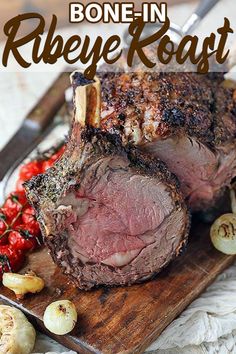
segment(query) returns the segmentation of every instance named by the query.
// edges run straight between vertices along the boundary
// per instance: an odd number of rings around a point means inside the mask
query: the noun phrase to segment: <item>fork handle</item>
[[[203,19],[208,13],[220,0],[202,0],[199,5],[195,12],[196,15],[201,19]]]
[[[188,19],[184,25],[183,24],[182,31],[183,35],[185,35],[193,32],[193,31],[197,26],[199,23],[208,13],[220,0],[202,0],[195,11],[194,12]]]

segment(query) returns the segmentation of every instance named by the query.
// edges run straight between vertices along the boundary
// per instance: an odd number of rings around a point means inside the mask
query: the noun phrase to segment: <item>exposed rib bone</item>
[[[95,76],[93,80],[89,80],[84,77],[83,73],[79,72],[80,71],[76,71],[71,74],[71,82],[74,88],[74,95],[75,117],[75,121],[80,123],[81,126],[89,125],[98,128],[100,125],[101,95],[101,87],[100,80]]]

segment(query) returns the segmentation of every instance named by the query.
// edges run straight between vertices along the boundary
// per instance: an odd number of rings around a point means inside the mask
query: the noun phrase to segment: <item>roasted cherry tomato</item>
[[[0,235],[0,246],[5,245],[9,244],[8,243],[8,231],[7,233]]]
[[[4,245],[8,243],[8,236],[11,229],[13,229],[19,225],[22,224],[22,220],[21,215],[17,215],[14,219],[10,219],[8,216],[8,210],[5,208],[1,208],[0,211],[0,245]]]
[[[8,226],[7,220],[7,216],[5,211],[4,208],[1,208],[0,211],[0,235],[2,235],[6,230]]]
[[[34,249],[41,244],[41,235],[39,225],[36,219],[34,209],[28,204],[24,188],[23,186],[24,182],[43,172],[53,165],[60,158],[64,151],[65,147],[63,146],[59,151],[52,155],[50,159],[43,161],[32,161],[21,167],[16,187],[16,191],[10,194],[0,211],[0,280],[4,272],[10,271],[17,272],[23,265],[25,257],[24,253]]]
[[[11,193],[4,204],[5,213],[9,220],[11,220],[17,216],[21,211],[27,200],[26,197],[25,193],[23,192],[16,191],[16,192]]]
[[[14,229],[19,226],[22,225],[23,221],[22,222],[22,217],[23,216],[19,215],[17,217],[11,220],[9,227],[10,229]]]
[[[25,181],[25,180],[19,178],[17,181],[16,186],[16,191],[20,192],[24,192],[25,190],[23,186],[23,185]]]
[[[52,155],[50,159],[46,160],[42,163],[42,168],[43,172],[47,171],[47,169],[48,169],[54,165],[57,160],[61,157],[65,149],[65,146],[63,146],[59,151]]]
[[[37,160],[33,161],[32,161],[22,166],[20,170],[20,174],[19,176],[21,180],[26,181],[39,174],[42,173],[42,162],[40,161],[35,161]]]
[[[46,171],[54,165],[55,161],[51,160],[51,159],[44,161],[42,165],[42,171],[44,172]]]
[[[32,250],[36,248],[38,244],[37,240],[32,233],[30,233],[23,225],[16,228],[18,229],[10,232],[8,239],[9,239],[9,243],[11,246],[13,248],[17,250],[24,251],[28,251]]]
[[[17,272],[23,265],[25,259],[24,255],[21,251],[13,249],[12,248],[11,246],[7,245],[2,245],[4,246],[0,246],[0,278],[1,278],[3,273],[6,272]]]
[[[27,206],[23,211],[22,215],[22,219],[24,224],[29,224],[35,221],[36,219],[35,213],[34,209],[30,206]]]
[[[33,208],[29,206],[30,207],[25,208],[22,215],[22,219],[23,223],[27,226],[27,230],[29,228],[31,232],[32,232],[34,236],[38,236],[40,232],[39,224],[38,223],[36,217],[35,212]]]
[[[2,210],[0,212],[0,245],[4,245],[8,243],[8,233],[6,231],[8,227],[6,220],[7,219]]]
[[[54,154],[51,156],[50,160],[54,161],[55,162],[60,158],[65,150],[65,146],[64,146],[59,149],[61,150],[59,150]]]

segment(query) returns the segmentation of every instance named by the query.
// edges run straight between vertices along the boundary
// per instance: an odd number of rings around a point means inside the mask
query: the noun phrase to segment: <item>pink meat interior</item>
[[[83,263],[92,262],[101,263],[113,266],[124,266],[130,262],[146,247],[155,242],[160,226],[171,213],[174,207],[170,192],[164,184],[153,178],[139,174],[130,168],[127,160],[116,156],[104,158],[97,161],[86,170],[79,188],[76,194],[71,192],[61,199],[59,204],[60,208],[71,208],[72,217],[68,218],[67,231],[70,236],[68,239],[74,256],[79,258]]]
[[[229,151],[224,151],[224,147],[218,151],[214,152],[209,148],[193,139],[182,137],[153,142],[144,146],[144,150],[150,152],[166,162],[169,169],[179,178],[181,185],[181,189],[184,195],[187,199],[189,205],[193,210],[197,210],[209,205],[214,199],[223,187],[230,183],[232,179],[236,174],[236,152],[234,147]]]

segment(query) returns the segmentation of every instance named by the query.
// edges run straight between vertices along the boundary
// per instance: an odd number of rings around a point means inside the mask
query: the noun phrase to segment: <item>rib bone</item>
[[[75,121],[80,123],[81,126],[89,125],[98,128],[100,125],[101,98],[101,87],[100,80],[95,76],[93,80],[87,80],[81,72],[76,71],[71,74],[71,79],[72,85],[76,79],[77,85],[74,89],[74,95],[75,117]]]

